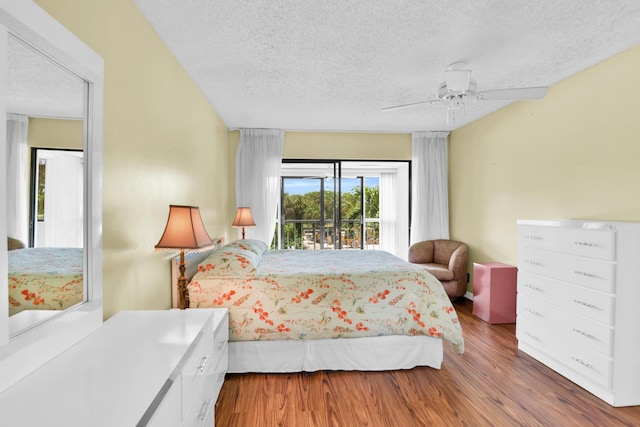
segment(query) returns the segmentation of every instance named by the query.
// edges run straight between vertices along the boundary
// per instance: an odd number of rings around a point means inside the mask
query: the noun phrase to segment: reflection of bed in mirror
[[[25,248],[9,251],[8,255],[9,315],[12,316],[24,310],[63,310],[83,301],[83,248]]]
[[[7,234],[27,248],[11,251],[13,242],[9,241],[8,268],[8,313],[11,318],[9,323],[12,336],[58,315],[67,309],[87,300],[84,289],[87,284],[83,283],[84,211],[84,193],[85,93],[86,82],[17,37],[10,35],[7,39],[8,60],[7,117],[8,176],[7,183],[7,205],[11,207],[7,212]]]

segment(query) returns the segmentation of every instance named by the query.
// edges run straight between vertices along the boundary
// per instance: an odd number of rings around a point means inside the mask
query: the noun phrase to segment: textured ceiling
[[[455,61],[466,61],[480,90],[550,85],[640,43],[640,0],[593,0],[571,1],[545,0],[448,0],[326,0],[322,1],[246,0],[133,0],[146,18],[193,79],[229,128],[278,128],[288,130],[364,131],[403,132],[419,130],[451,130],[507,105],[504,101],[468,101],[465,118],[453,126],[446,123],[446,105],[426,105],[382,113],[383,107],[436,98],[446,67]]]
[[[22,114],[33,117],[82,118],[84,109],[84,84],[82,80],[56,64],[38,52],[10,36],[8,40],[8,62],[7,111],[11,113]]]

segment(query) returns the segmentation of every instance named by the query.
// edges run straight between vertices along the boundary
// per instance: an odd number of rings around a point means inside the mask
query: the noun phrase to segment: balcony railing
[[[282,249],[318,250],[323,249],[349,249],[353,250],[368,249],[379,249],[379,221],[375,219],[369,219],[365,220],[364,240],[361,231],[362,223],[358,220],[342,220],[339,230],[333,221],[322,224],[320,220],[284,220],[282,230]],[[336,235],[341,236],[336,240]]]

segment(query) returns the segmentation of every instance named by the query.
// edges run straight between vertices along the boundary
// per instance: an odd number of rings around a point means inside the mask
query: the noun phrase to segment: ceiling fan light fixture
[[[471,77],[471,70],[445,70],[445,78],[447,87],[450,91],[457,92],[465,92],[468,90]]]

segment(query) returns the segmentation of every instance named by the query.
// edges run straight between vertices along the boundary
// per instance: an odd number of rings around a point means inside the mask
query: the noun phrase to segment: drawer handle
[[[534,340],[539,341],[541,340],[536,336],[527,331],[524,331],[523,334]]]
[[[225,340],[218,343],[217,349],[218,351],[222,350],[227,343],[227,340]]]
[[[210,401],[210,399],[202,403],[202,405],[198,415],[198,420],[200,421],[204,421],[207,411]]]
[[[544,290],[536,286],[530,284],[526,284],[526,282],[524,285],[525,287],[535,291],[542,292]]]
[[[597,306],[580,300],[574,299],[573,301],[574,303],[590,308],[595,309],[599,308]]]
[[[589,369],[594,369],[594,366],[578,358],[572,356],[572,360],[573,360],[578,363],[584,366]]]
[[[588,333],[579,329],[573,328],[573,332],[577,333],[588,338],[593,340],[597,340],[597,338],[595,336]]]
[[[539,317],[543,317],[542,314],[541,314],[538,312],[529,308],[525,307],[524,310],[529,313]]]
[[[574,244],[578,246],[589,247],[596,247],[597,245],[597,244],[589,242],[579,241],[575,241]]]
[[[574,272],[575,274],[591,278],[597,278],[598,276],[594,274],[577,270],[574,270]]]
[[[210,356],[208,355],[205,356],[201,358],[200,364],[196,369],[197,371],[202,372],[203,372],[208,361]]]
[[[534,235],[526,235],[525,234],[524,239],[529,240],[542,240],[542,237]]]
[[[536,261],[532,260],[525,260],[525,263],[528,264],[536,266],[541,266],[542,264]]]

